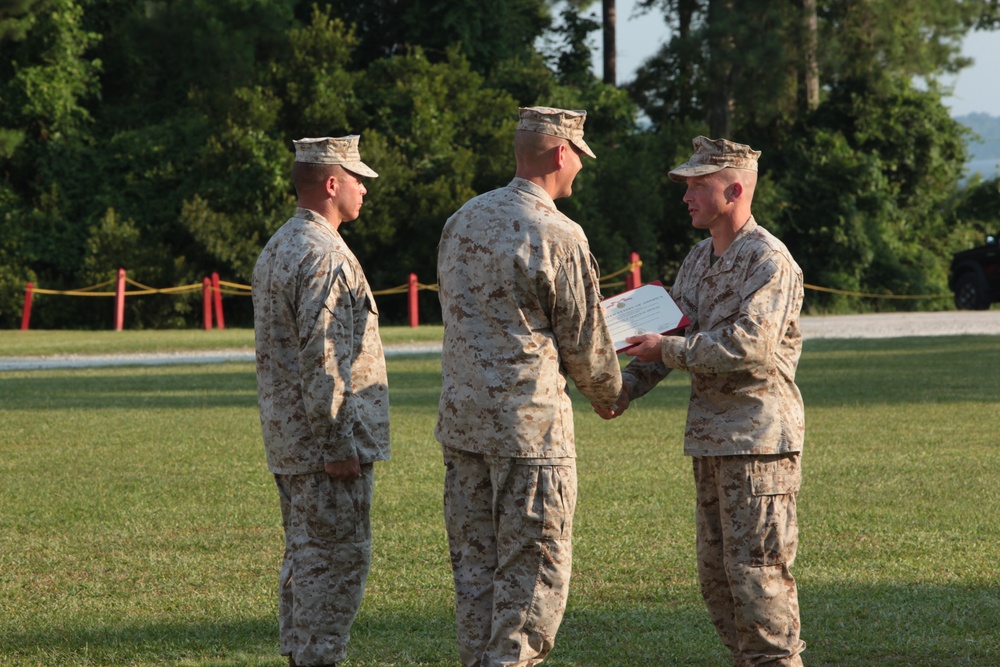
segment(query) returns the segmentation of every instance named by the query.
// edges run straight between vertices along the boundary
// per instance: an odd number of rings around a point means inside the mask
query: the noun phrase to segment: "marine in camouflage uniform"
[[[294,176],[300,207],[267,243],[254,269],[252,284],[259,408],[268,465],[278,487],[286,545],[279,581],[280,646],[290,665],[333,665],[344,659],[352,625],[362,599],[371,557],[371,529],[369,517],[373,487],[373,462],[389,459],[388,395],[385,363],[378,328],[378,312],[362,268],[338,232],[340,223],[357,218],[366,190],[360,178],[378,176],[359,159],[358,136],[297,140]]]
[[[798,545],[796,501],[801,481],[800,457],[804,439],[804,409],[794,376],[801,351],[799,315],[803,299],[803,274],[783,243],[757,224],[750,212],[759,152],[733,142],[696,137],[694,154],[687,163],[670,172],[671,179],[689,184],[685,198],[695,226],[711,230],[713,236],[697,244],[684,260],[670,294],[691,321],[683,336],[643,336],[628,340],[646,348],[627,351],[639,355],[622,373],[630,400],[643,395],[675,368],[690,373],[692,385],[683,451],[692,458],[697,499],[696,519],[698,570],[703,596],[721,640],[731,650],[735,667],[801,665],[800,619],[796,583],[790,572]]]
[[[456,620],[460,660],[465,667],[525,666],[540,663],[551,650],[565,610],[572,560],[572,529],[577,487],[573,417],[566,376],[594,403],[609,408],[621,391],[620,366],[599,305],[598,270],[581,227],[557,210],[553,199],[569,195],[583,155],[594,155],[582,138],[585,113],[537,107],[521,109],[515,144],[518,172],[507,186],[472,199],[446,222],[439,246],[438,283],[445,328],[442,359],[443,383],[436,434],[443,447],[445,467],[445,514],[456,593]]]

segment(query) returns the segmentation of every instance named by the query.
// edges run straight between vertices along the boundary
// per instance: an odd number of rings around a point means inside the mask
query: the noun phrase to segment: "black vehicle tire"
[[[989,308],[991,303],[989,288],[984,276],[976,271],[967,271],[959,276],[955,282],[955,305],[960,310],[985,310]]]

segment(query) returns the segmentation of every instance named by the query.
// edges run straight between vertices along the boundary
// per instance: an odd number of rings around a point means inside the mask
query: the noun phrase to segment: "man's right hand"
[[[630,406],[630,400],[627,389],[624,386],[614,405],[609,408],[603,408],[595,404],[591,404],[594,410],[602,419],[609,420],[613,419],[621,415]]]
[[[326,473],[337,480],[345,481],[349,481],[357,479],[361,477],[361,472],[359,460],[357,456],[353,458],[341,461],[331,462],[326,462],[324,466]]]
[[[643,334],[637,336],[627,337],[626,341],[630,346],[622,351],[624,354],[635,357],[644,362],[649,362],[662,361],[661,343],[663,336],[656,334]]]

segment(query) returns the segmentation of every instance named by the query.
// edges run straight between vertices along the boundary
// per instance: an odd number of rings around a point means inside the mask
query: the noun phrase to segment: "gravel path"
[[[1000,310],[985,311],[956,311],[921,313],[900,313],[801,317],[801,328],[805,339],[832,338],[887,338],[917,336],[938,336],[971,334],[1000,335]],[[84,367],[133,365],[160,365],[186,363],[251,362],[254,357],[253,351],[248,349],[195,352],[114,355],[60,355],[29,357],[0,357],[0,371]],[[386,356],[441,352],[441,346],[438,342],[386,347]]]
[[[1000,310],[985,311],[947,311],[939,312],[874,314],[802,317],[801,326],[804,338],[889,338],[915,336],[945,336],[971,334],[1000,335]]]

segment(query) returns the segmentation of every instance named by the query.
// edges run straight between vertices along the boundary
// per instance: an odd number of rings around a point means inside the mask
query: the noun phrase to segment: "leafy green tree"
[[[950,118],[935,91],[920,92],[905,83],[879,97],[862,88],[854,91],[840,89],[817,112],[811,123],[800,128],[794,143],[768,155],[768,170],[780,194],[762,210],[779,210],[773,226],[791,248],[811,284],[856,292],[904,295],[946,294],[946,271],[954,232],[943,216],[965,160],[962,126]],[[932,308],[947,305],[943,300],[914,301],[872,300],[811,293],[807,304],[814,308],[866,308],[893,309]]]
[[[369,120],[362,141],[365,157],[381,177],[369,183],[370,194],[360,220],[342,229],[363,261],[372,284],[388,287],[405,283],[410,272],[417,273],[423,283],[435,283],[436,247],[444,221],[470,197],[508,182],[514,174],[512,140],[518,102],[502,91],[489,87],[482,75],[472,70],[471,63],[453,46],[445,62],[431,62],[420,48],[394,58],[372,62],[360,83],[358,92]],[[437,300],[431,293],[422,299],[422,309],[435,313]],[[399,317],[399,311],[389,308],[388,313]]]
[[[872,89],[923,76],[933,88],[939,76],[955,72],[969,63],[960,54],[961,39],[980,17],[989,13],[990,1],[962,2],[955,0],[876,0],[860,3],[843,0],[824,0],[777,3],[755,0],[735,4],[726,0],[640,0],[641,8],[663,11],[673,37],[639,71],[629,90],[654,122],[660,124],[681,117],[695,116],[709,122],[712,136],[730,135],[750,127],[788,126],[816,105],[801,105],[807,77],[802,74],[803,63],[814,63],[816,83],[830,91],[845,82],[865,81]]]
[[[293,138],[361,133],[364,157],[378,172],[360,220],[342,228],[377,289],[402,284],[410,272],[431,283],[441,224],[470,197],[508,182],[514,171],[512,138],[517,106],[544,105],[588,109],[587,137],[600,159],[585,164],[571,197],[558,204],[585,228],[605,272],[623,267],[632,249],[642,252],[644,278],[669,281],[699,233],[691,228],[679,187],[665,173],[689,155],[691,137],[721,131],[764,150],[757,216],[786,239],[814,282],[863,291],[929,293],[942,288],[946,255],[989,225],[967,214],[990,197],[981,184],[967,198],[954,190],[964,157],[961,130],[946,116],[936,78],[963,66],[956,47],[965,29],[996,27],[995,1],[874,0],[861,6],[841,0],[730,3],[719,0],[643,0],[644,7],[663,12],[675,36],[625,91],[601,81],[591,72],[591,34],[601,26],[581,11],[595,3],[572,0],[553,31],[550,0],[502,0],[491,5],[437,0],[367,2],[272,0],[13,0],[0,8],[0,326],[15,326],[26,279],[57,288],[100,282],[122,264],[138,282],[158,286],[197,283],[210,271],[247,282],[261,246],[291,212],[295,197],[289,181]],[[197,320],[196,298],[142,297],[129,304],[132,326],[177,326]],[[107,315],[88,302],[50,307],[41,299],[36,318],[44,326],[106,326]],[[910,304],[809,295],[810,308],[933,307],[940,302]],[[229,299],[227,321],[248,324],[251,312],[248,299]],[[393,296],[379,301],[387,321],[402,321],[406,300]],[[434,318],[435,295],[422,293],[424,319]],[[914,76],[925,79],[923,93],[911,84]]]
[[[356,69],[364,69],[372,62],[397,55],[415,47],[422,48],[427,58],[435,63],[449,58],[449,49],[456,44],[475,70],[485,74],[504,61],[528,56],[534,51],[534,43],[550,25],[551,19],[547,0],[495,0],[487,5],[477,0],[367,0],[361,3],[354,0],[325,0],[315,4],[330,8],[332,16],[339,17],[356,29],[360,42],[355,55]],[[313,2],[299,3],[297,14],[300,20],[307,23]]]
[[[962,131],[942,106],[937,78],[968,64],[959,54],[961,38],[987,10],[990,3],[935,0],[874,1],[859,4],[842,0],[788,3],[732,3],[719,0],[648,0],[642,5],[665,11],[676,37],[642,68],[629,90],[659,130],[683,119],[704,122],[712,136],[725,136],[763,149],[762,180],[755,209],[761,222],[780,233],[806,271],[807,282],[843,290],[891,294],[934,294],[943,292],[952,231],[943,220],[965,159]],[[817,309],[938,307],[945,302],[874,300],[810,292],[806,306]],[[925,93],[913,87],[914,76],[925,80]]]
[[[14,253],[0,279],[0,301],[16,301],[28,278],[46,282],[46,286],[58,286],[63,276],[78,266],[85,231],[70,214],[75,189],[73,180],[59,178],[63,171],[81,167],[74,157],[91,138],[91,115],[85,103],[97,93],[100,62],[87,56],[87,52],[100,38],[82,27],[82,6],[72,0],[48,0],[35,3],[21,3],[6,7],[2,26],[4,39],[0,40],[0,165],[0,191],[0,231],[10,240],[5,243],[8,253]],[[11,325],[13,320],[5,317],[4,324]]]

